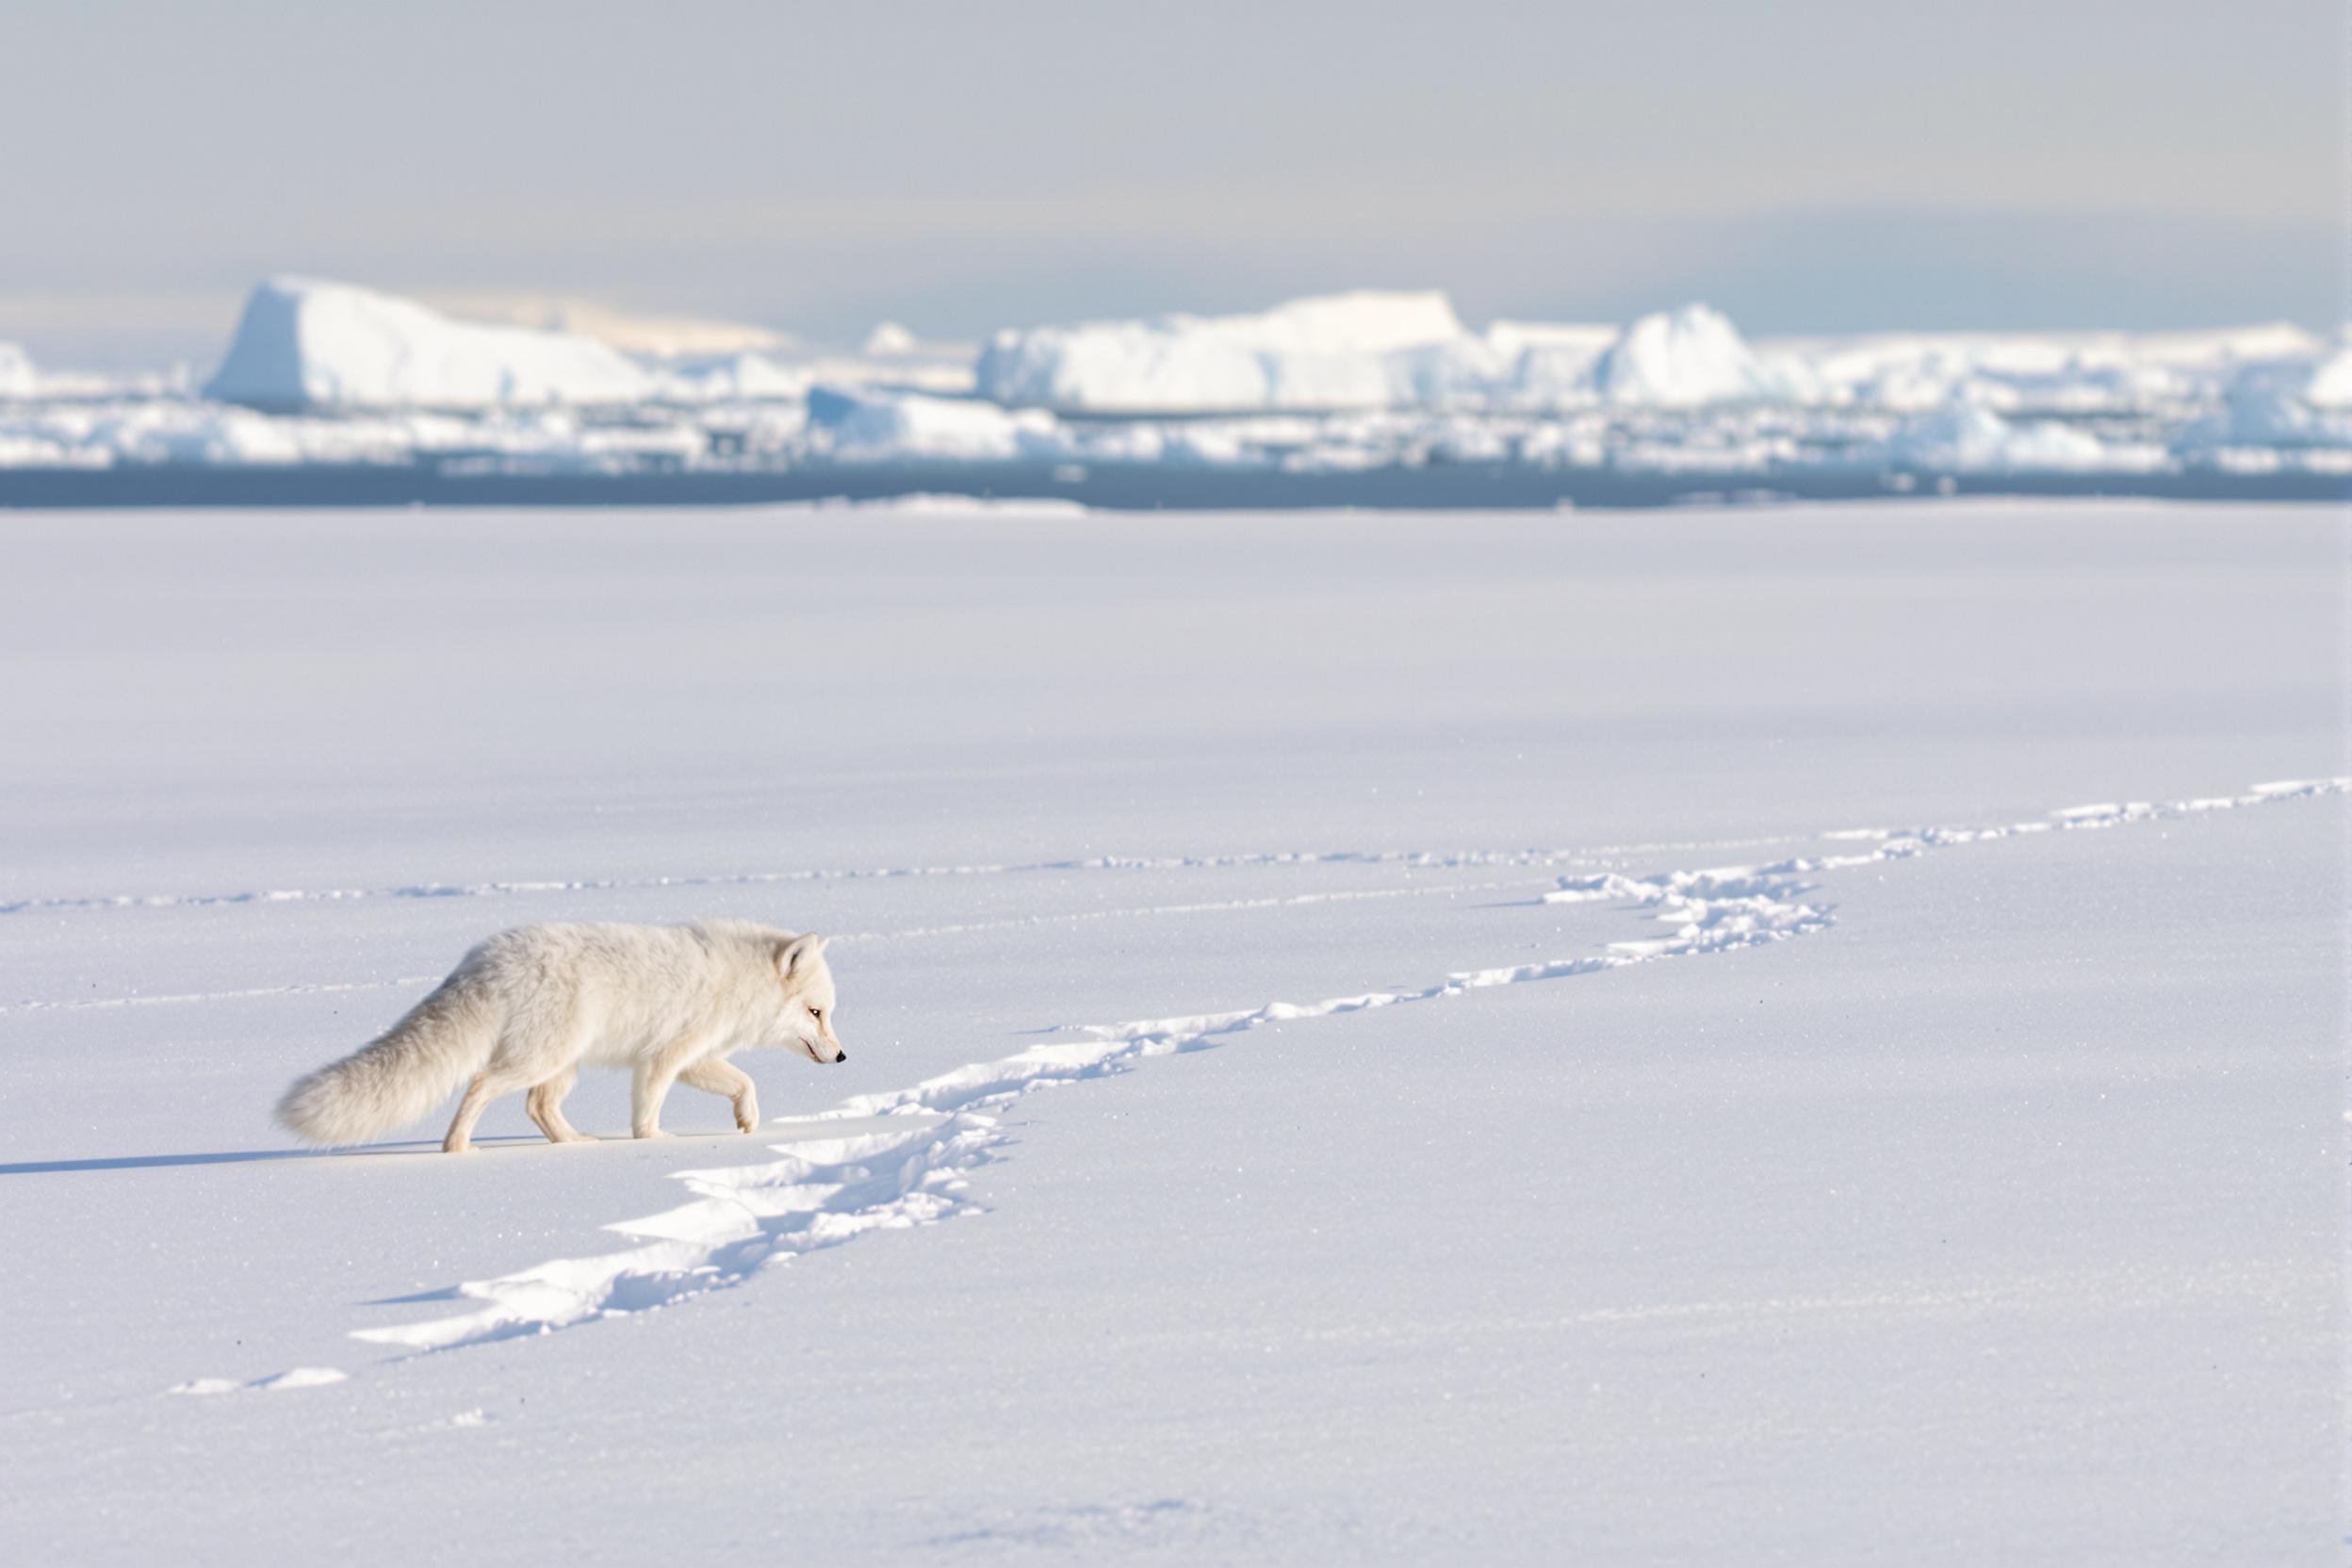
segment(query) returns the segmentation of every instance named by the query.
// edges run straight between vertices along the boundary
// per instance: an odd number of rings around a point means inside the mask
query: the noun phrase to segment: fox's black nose
[[[838,1050],[835,1061],[837,1063],[847,1060],[847,1054],[845,1050]]]

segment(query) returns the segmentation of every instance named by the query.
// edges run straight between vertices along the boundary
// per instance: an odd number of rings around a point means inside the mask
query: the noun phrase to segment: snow
[[[998,333],[983,352],[974,372],[980,395],[1007,405],[1091,413],[1193,413],[1274,408],[1307,409],[1385,407],[1397,400],[1391,357],[1413,350],[1453,342],[1465,335],[1449,302],[1442,293],[1360,292],[1294,301],[1259,315],[1204,318],[1177,315],[1143,321],[1112,321]]]
[[[1475,334],[1462,326],[1444,295],[1354,295],[1294,302],[1259,316],[1100,322],[1000,333],[979,364],[979,390],[1000,402],[1098,415],[1419,406],[1563,409],[1594,404],[1686,410],[1753,402],[1867,407],[1909,412],[1957,405],[2062,412],[2133,409],[2212,391],[2247,367],[2311,362],[2322,351],[2311,335],[2285,323],[2202,333],[1884,334],[1854,338],[1777,338],[1752,347],[1729,318],[1701,303],[1644,315],[1623,328],[1500,320]]]
[[[853,352],[813,350],[768,333],[773,348],[632,357],[582,335],[467,321],[362,287],[278,278],[258,287],[204,400],[163,378],[123,383],[44,372],[0,352],[0,504],[9,503],[8,470],[373,465],[473,475],[789,475],[792,494],[821,487],[830,470],[951,464],[1128,471],[1093,498],[1149,503],[1132,470],[1158,467],[1361,476],[1447,465],[1496,470],[1528,504],[1597,498],[1549,474],[1718,476],[1729,490],[1849,494],[1858,469],[1893,486],[1925,477],[2032,487],[2036,476],[2093,476],[2145,494],[2311,494],[2352,461],[2352,360],[2296,327],[2276,324],[2199,333],[1900,334],[1748,341],[1730,318],[1701,304],[1644,316],[1625,326],[1502,320],[1470,331],[1442,293],[1366,291],[1294,301],[1255,315],[1106,321],[1002,332],[985,347],[925,340],[885,321]],[[643,343],[731,342],[729,324],[521,302],[509,305]],[[143,497],[178,498],[141,475],[126,482]],[[1377,492],[1357,486],[1344,499],[1379,504]]]
[[[1772,386],[1729,318],[1698,303],[1672,313],[1657,313],[1636,319],[1594,363],[1592,379],[1598,393],[1609,401],[1683,408],[1768,396]]]
[[[2167,462],[2167,452],[2160,446],[2110,442],[2081,429],[2052,421],[2012,422],[1984,408],[1959,406],[1932,413],[1905,422],[1897,434],[1866,453],[1863,462],[1946,473],[1979,473],[2021,470],[2086,472],[2160,468]]]
[[[764,355],[749,351],[713,356],[691,356],[675,360],[662,367],[664,395],[675,401],[709,402],[793,399],[806,397],[814,380],[809,369],[780,363]]]
[[[874,390],[818,388],[810,392],[809,425],[829,439],[829,454],[854,461],[898,461],[906,460],[1013,461],[1021,458],[1050,459],[1063,453],[1053,419],[1036,412],[1009,412],[987,403]]]
[[[1642,516],[1056,515],[931,504],[758,512],[20,515],[0,547],[0,726],[18,742],[0,789],[0,1226],[4,1226],[0,1538],[35,1561],[533,1560],[550,1543],[618,1560],[2072,1563],[2290,1560],[2338,1531],[2344,796],[2339,514],[2317,508],[1936,503]],[[489,929],[531,919],[733,916],[834,932],[846,1065],[749,1057],[773,1123],[743,1138],[719,1101],[680,1091],[669,1142],[545,1148],[509,1102],[466,1160],[410,1141],[324,1158],[292,1151],[267,1116],[285,1082],[381,1028]],[[625,1127],[626,1086],[595,1072],[571,1102],[583,1128]]]
[[[2314,364],[2324,351],[2303,329],[2281,323],[2197,333],[1881,334],[1851,338],[1772,338],[1751,346],[1729,318],[1700,303],[1652,313],[1618,327],[1499,320],[1476,333],[1464,327],[1443,294],[1360,294],[1297,301],[1256,316],[1091,322],[999,333],[975,369],[980,394],[1002,403],[1100,416],[1400,408],[1565,410],[1599,405],[1686,411],[1767,402],[1796,407],[1857,407],[1906,414],[1959,406],[2033,413],[2137,412],[2215,397],[2245,370]],[[2313,376],[2314,401],[2337,396],[2331,371]]]
[[[593,338],[629,355],[655,359],[712,359],[744,353],[790,354],[796,347],[791,335],[753,324],[707,318],[621,309],[593,299],[519,294],[433,294],[420,302],[459,319],[507,324]]]
[[[2221,409],[2192,423],[2183,433],[2181,444],[2280,449],[2352,447],[2352,408],[2309,399],[2274,377],[2246,377],[2231,387]]]
[[[0,340],[0,397],[27,398],[34,396],[39,389],[40,379],[32,359],[20,345]]]
[[[1443,292],[1360,290],[1336,295],[1296,299],[1259,315],[1218,318],[1191,323],[1193,329],[1281,353],[1319,354],[1357,353],[1375,354],[1446,341],[1462,335],[1463,330],[1448,298]]]
[[[205,389],[208,398],[274,409],[425,407],[475,408],[559,403],[622,403],[643,399],[653,391],[653,381],[634,361],[599,341],[574,334],[461,321],[400,298],[342,284],[279,276],[264,282],[250,295],[225,360]]]
[[[689,424],[584,423],[567,409],[512,410],[483,418],[412,411],[286,416],[232,405],[142,400],[60,403],[0,423],[0,466],[13,461],[27,466],[286,466],[301,464],[406,465],[420,459],[489,455],[584,466],[656,458],[676,462],[703,453],[708,438],[702,430]]]
[[[2352,408],[2352,347],[2340,347],[2314,366],[2301,394],[2304,400],[2314,407],[2334,410]]]
[[[1887,333],[1844,338],[1767,337],[1754,346],[1759,359],[1810,380],[1819,400],[1905,411],[1963,403],[2008,411],[2082,412],[2142,407],[2216,394],[2251,368],[2309,362],[2323,351],[2316,338],[2292,324],[2273,323],[2205,332],[2062,332],[2033,334]]]

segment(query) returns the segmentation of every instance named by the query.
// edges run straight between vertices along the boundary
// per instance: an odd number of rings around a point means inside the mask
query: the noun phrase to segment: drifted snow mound
[[[1411,400],[1415,371],[1429,368],[1413,351],[1458,343],[1468,335],[1443,293],[1360,291],[1292,302],[1262,314],[1215,318],[1176,315],[1150,320],[1109,321],[1000,332],[983,352],[975,369],[979,394],[1003,405],[1114,414],[1378,408]]]
[[[264,408],[484,408],[524,405],[620,403],[647,397],[656,384],[635,362],[607,345],[575,334],[459,321],[410,301],[346,285],[279,276],[260,284],[249,298],[227,357],[204,392],[209,398]]]
[[[825,442],[833,457],[856,461],[1052,461],[1066,454],[1067,447],[1056,420],[1041,411],[1008,411],[988,403],[906,393],[818,386],[810,390],[808,400],[808,430]]]
[[[1612,403],[1665,407],[1694,407],[1711,403],[1784,398],[1791,391],[1787,376],[1767,371],[1727,318],[1703,304],[1691,304],[1674,312],[1647,315],[1631,323],[1592,367],[1592,385],[1602,399]]]

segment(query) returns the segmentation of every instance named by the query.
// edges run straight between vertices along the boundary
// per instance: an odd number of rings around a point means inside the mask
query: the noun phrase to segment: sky
[[[887,317],[940,337],[1083,317],[1259,308],[1289,296],[1357,286],[1445,287],[1466,317],[1596,320],[1705,299],[1754,334],[1897,328],[2174,327],[2285,318],[2328,328],[2344,314],[2346,10],[2335,0],[1978,0],[1963,8],[1832,3],[1221,5],[574,3],[559,6],[10,0],[0,95],[0,332],[54,364],[217,359],[244,290],[268,272],[299,271],[404,291],[547,293],[747,320],[842,342]]]

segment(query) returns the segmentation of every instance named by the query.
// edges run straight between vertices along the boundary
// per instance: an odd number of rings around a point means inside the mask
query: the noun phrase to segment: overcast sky
[[[1932,8],[1875,3],[1091,5],[725,3],[380,6],[11,0],[0,34],[0,331],[61,362],[216,351],[254,278],[291,270],[403,289],[547,291],[751,319],[823,337],[851,338],[886,315],[937,335],[1086,315],[1251,308],[1298,293],[1361,286],[1445,286],[1467,316],[1596,319],[1705,298],[1754,333],[1908,326],[2188,325],[2289,317],[2318,327],[2342,318],[2345,14],[2338,0],[1988,0]]]

